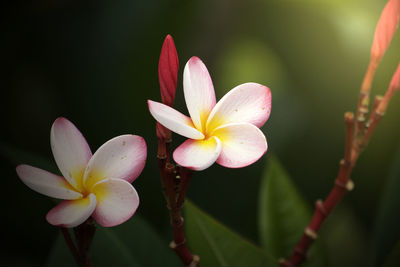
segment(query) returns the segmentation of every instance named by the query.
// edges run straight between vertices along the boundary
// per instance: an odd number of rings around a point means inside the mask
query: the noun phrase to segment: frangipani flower
[[[78,129],[69,121],[64,118],[58,118],[53,124],[51,131],[51,148],[58,167],[64,177],[59,176],[38,168],[27,165],[19,165],[16,170],[21,180],[30,188],[42,194],[64,200],[48,212],[46,219],[50,224],[63,227],[74,227],[84,222],[91,216],[101,225],[107,227],[118,225],[129,219],[135,212],[139,204],[138,194],[131,184],[139,175],[144,167],[147,154],[146,143],[142,137],[133,135],[121,135],[110,140],[101,146],[93,155],[85,139]]]
[[[185,66],[183,79],[184,95],[190,118],[168,106],[148,99],[149,110],[153,117],[161,124],[172,131],[189,138],[174,151],[173,158],[179,165],[195,170],[202,170],[207,168],[215,162],[225,167],[236,168],[244,167],[257,161],[267,150],[267,144],[265,136],[259,129],[269,118],[271,107],[271,94],[269,88],[256,83],[245,83],[234,88],[229,92],[217,103],[211,78],[206,67],[198,57],[192,57]]]

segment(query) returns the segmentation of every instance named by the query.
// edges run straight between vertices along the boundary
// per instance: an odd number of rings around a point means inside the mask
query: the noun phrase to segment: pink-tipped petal
[[[88,219],[92,214],[96,207],[97,202],[95,194],[91,194],[87,197],[82,199],[74,200],[67,200],[63,201],[56,206],[47,213],[46,218],[49,223],[56,226],[71,228],[79,225]]]
[[[99,224],[105,227],[109,227],[118,225],[126,221],[134,214],[138,207],[139,203],[139,197],[132,185],[124,180],[118,179],[106,179],[98,183],[93,187],[92,192],[96,195],[97,201],[97,206],[93,214],[93,216]]]
[[[180,165],[186,167],[190,169],[199,171],[205,169],[209,167],[216,161],[219,156],[221,152],[221,141],[215,137],[211,137],[206,140],[187,140],[183,143],[174,151],[173,156],[174,160]]]
[[[24,184],[35,191],[48,196],[56,198],[61,199],[69,200],[82,198],[82,194],[74,190],[74,189],[64,178],[41,169],[31,166],[25,164],[17,166],[16,170],[18,175]]]
[[[379,61],[383,56],[388,47],[397,28],[399,23],[400,11],[400,0],[389,0],[385,6],[382,12],[375,31],[371,52],[372,57]]]
[[[216,104],[209,117],[207,123],[207,132],[210,133],[214,129],[222,125],[230,123],[250,123],[260,128],[268,119],[271,111],[271,93],[269,88],[256,83],[245,83],[234,88],[230,91]]]
[[[51,146],[54,157],[58,167],[65,179],[75,188],[80,192],[82,189],[82,180],[85,168],[92,155],[90,148],[82,134],[70,121],[65,118],[59,117],[53,124],[51,130]]]
[[[164,41],[160,55],[158,69],[160,88],[162,100],[163,103],[169,106],[173,105],[175,97],[175,93],[177,85],[177,79],[179,64],[177,52],[175,46],[172,36],[168,34]]]
[[[222,141],[222,150],[217,162],[219,164],[225,167],[234,168],[239,168],[247,166],[258,160],[267,150],[267,144],[265,136],[257,127],[252,124],[246,123],[231,123],[217,128],[212,134]]]
[[[148,100],[148,106],[151,114],[160,124],[174,132],[191,139],[203,139],[204,135],[194,127],[191,119],[181,113],[170,107],[166,105],[154,101]]]
[[[147,149],[145,141],[142,137],[133,135],[121,135],[108,141],[97,150],[89,162],[84,177],[84,183],[86,188],[90,190],[93,185],[102,180],[109,178],[116,178],[125,180],[131,182],[135,180],[143,170],[147,155]]]
[[[194,124],[199,131],[203,131],[205,129],[205,125],[208,116],[214,106],[216,102],[215,93],[212,81],[207,69],[203,62],[197,57],[192,57],[187,63],[185,67],[183,77],[184,95],[187,107],[191,118]]]

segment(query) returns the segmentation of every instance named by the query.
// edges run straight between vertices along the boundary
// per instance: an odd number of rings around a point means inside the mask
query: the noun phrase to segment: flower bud
[[[161,140],[167,141],[171,140],[171,131],[168,129],[164,127],[164,126],[157,122],[156,125],[156,130],[157,138]]]
[[[399,23],[400,9],[400,0],[389,0],[381,14],[381,16],[376,27],[372,46],[371,51],[371,58],[378,63],[383,56],[388,47],[397,28]]]
[[[179,61],[173,38],[168,34],[164,41],[161,51],[159,62],[158,70],[160,87],[162,102],[168,106],[172,106],[174,102],[175,97],[175,93],[177,85],[177,77],[179,65]]]
[[[379,114],[385,114],[386,111],[389,103],[394,94],[394,93],[400,89],[400,64],[399,64],[393,76],[388,89],[385,94],[382,100],[377,108],[376,112]]]
[[[392,90],[394,92],[398,91],[400,88],[400,62],[393,76],[389,86],[389,90]]]

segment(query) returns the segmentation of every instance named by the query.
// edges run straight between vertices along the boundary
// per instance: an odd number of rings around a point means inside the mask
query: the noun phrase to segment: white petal
[[[78,129],[67,119],[60,117],[53,124],[51,131],[51,146],[56,163],[64,177],[71,185],[79,191],[82,191],[82,181],[85,168],[92,155],[90,148],[85,139]]]
[[[96,183],[107,178],[114,178],[123,179],[131,182],[137,178],[142,171],[146,162],[147,152],[146,143],[142,137],[133,135],[121,135],[108,141],[97,150],[89,162],[84,176],[84,180],[85,188],[90,189]]]
[[[194,170],[203,170],[211,166],[217,159],[221,152],[221,143],[219,139],[215,137],[212,137],[206,140],[187,140],[183,143],[174,151],[173,156],[174,160],[180,165],[188,168]]]
[[[194,124],[199,131],[204,131],[206,122],[209,114],[214,106],[216,102],[214,89],[211,78],[205,65],[200,59],[196,57],[192,57],[187,63],[184,70],[183,81],[184,91],[184,95],[187,107],[191,118]]]
[[[220,165],[231,168],[239,168],[247,166],[258,160],[267,150],[267,144],[265,136],[257,127],[252,124],[246,123],[231,123],[217,128],[212,134],[222,141],[222,150],[217,162]]]
[[[25,185],[26,185],[30,188],[44,195],[56,198],[69,200],[74,199],[78,199],[82,197],[82,194],[74,190],[74,189],[64,178],[41,169],[27,165],[19,165],[16,169],[18,175]]]
[[[71,228],[79,225],[88,219],[96,208],[96,198],[94,194],[91,194],[87,197],[82,199],[74,200],[67,200],[63,201],[55,207],[49,211],[46,217],[47,221],[51,224],[57,226]]]
[[[148,99],[148,105],[150,112],[155,119],[161,124],[172,131],[190,139],[203,139],[204,135],[195,128],[193,124],[191,119],[181,113],[170,107],[161,103],[155,102]]]
[[[258,127],[260,127],[266,122],[269,117],[271,109],[271,93],[268,87],[255,83],[246,83],[238,86],[229,91],[216,105],[209,116],[207,123],[207,132],[210,133],[214,129],[220,126],[230,123],[240,123],[244,122],[253,124]]]
[[[98,183],[93,187],[92,191],[96,196],[98,203],[93,215],[96,221],[101,225],[105,227],[109,227],[118,225],[129,219],[135,212],[139,204],[139,197],[132,185],[124,180],[118,179],[106,179]]]

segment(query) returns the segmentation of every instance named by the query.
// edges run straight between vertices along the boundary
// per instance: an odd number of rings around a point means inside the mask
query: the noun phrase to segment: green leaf
[[[180,262],[172,250],[168,246],[168,242],[161,240],[157,234],[153,230],[139,215],[135,215],[132,219],[121,225],[113,228],[105,228],[98,226],[96,232],[90,251],[93,265],[97,267],[122,266],[144,266],[148,267],[153,266],[179,266]],[[60,234],[56,241],[54,246],[48,258],[47,267],[58,267],[77,266],[63,238]]]
[[[300,194],[284,169],[275,157],[270,157],[268,161],[268,166],[261,183],[259,203],[259,222],[260,240],[263,248],[276,257],[289,257],[300,239],[311,218],[311,212],[306,202]],[[312,246],[315,247],[310,252],[310,256],[306,266],[326,266],[326,261],[320,244],[317,243]]]
[[[200,262],[202,266],[262,266],[276,266],[276,261],[260,249],[248,241],[244,239],[202,211],[189,201],[186,201],[184,209],[185,213],[185,221],[187,240],[192,253],[200,255]]]
[[[379,208],[375,231],[373,246],[373,262],[375,266],[381,266],[388,254],[393,248],[398,240],[400,240],[400,215],[399,211],[400,201],[400,152],[398,152],[389,174]]]
[[[366,256],[366,251],[369,251],[369,244],[368,236],[362,220],[358,218],[356,213],[353,209],[346,205],[338,205],[332,214],[324,223],[319,233],[319,237],[323,240],[325,245],[324,248],[329,256],[329,262],[331,266],[370,266],[370,261]]]

